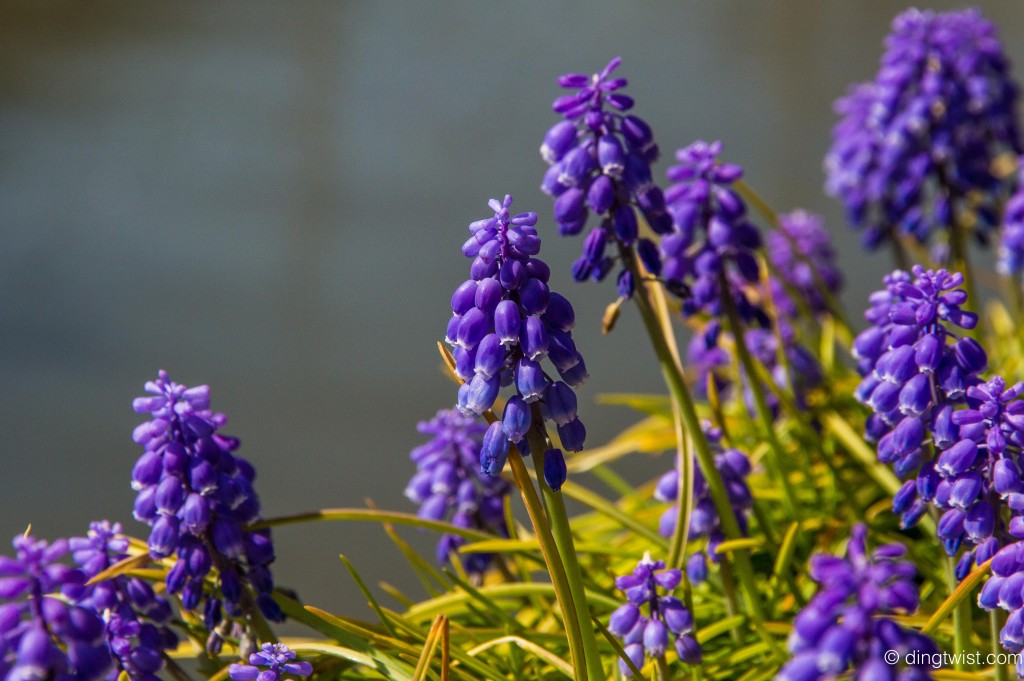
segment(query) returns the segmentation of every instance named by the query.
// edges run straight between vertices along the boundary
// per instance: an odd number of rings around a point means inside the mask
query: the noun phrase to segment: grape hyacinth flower
[[[1024,400],[1019,399],[1024,390],[1024,382],[1009,386],[1001,376],[995,376],[986,382],[966,388],[967,408],[952,412],[951,423],[958,428],[958,440],[947,449],[936,468],[943,479],[936,487],[936,504],[945,511],[938,524],[940,537],[955,546],[962,542],[978,548],[964,554],[957,567],[957,577],[963,579],[974,565],[986,562],[1000,547],[1024,538],[1024,480],[1021,475],[1022,449],[1024,442]],[[1008,506],[1014,517],[1008,525],[1004,522],[1003,509]]]
[[[104,634],[114,661],[113,679],[124,671],[134,681],[152,681],[164,665],[163,652],[176,648],[179,640],[168,625],[172,615],[172,609],[167,599],[155,593],[151,585],[139,577],[123,574],[97,583],[88,588],[88,595],[84,602],[100,614],[104,623]],[[91,523],[87,536],[72,538],[69,543],[73,558],[88,580],[128,557],[128,538],[122,534],[121,524],[101,521]]]
[[[178,557],[166,576],[167,592],[180,595],[182,607],[190,611],[202,609],[207,629],[213,630],[222,623],[224,610],[233,618],[257,616],[256,607],[268,620],[279,621],[284,617],[272,597],[273,581],[269,569],[274,553],[269,530],[250,530],[246,527],[260,519],[260,504],[252,485],[256,472],[246,460],[235,453],[240,441],[217,432],[227,421],[226,415],[210,411],[209,386],[189,387],[171,381],[165,371],[160,371],[157,380],[146,383],[147,396],[135,399],[133,409],[152,418],[136,428],[133,437],[145,450],[132,471],[132,485],[138,492],[133,515],[151,527],[148,550],[155,557]],[[219,588],[211,592],[203,585],[214,567],[219,577]],[[222,639],[215,631],[209,643],[212,651],[218,649]]]
[[[978,384],[988,361],[985,351],[973,338],[958,335],[959,329],[974,329],[979,317],[962,309],[968,295],[962,290],[963,274],[914,267],[912,275],[898,270],[885,277],[886,289],[872,294],[866,317],[871,325],[854,340],[854,354],[862,380],[854,395],[874,412],[866,422],[867,439],[877,443],[879,461],[893,465],[898,476],[905,479],[917,473],[916,480],[909,480],[895,497],[893,506],[905,528],[915,525],[931,503],[938,501],[937,492],[942,476],[958,476],[973,464],[972,453],[965,445],[954,446],[959,439],[953,416],[955,407],[964,403],[968,387]],[[952,556],[960,545],[951,535],[944,543]],[[939,454],[934,461],[928,455],[929,438]]]
[[[453,409],[439,411],[433,419],[418,423],[418,432],[431,437],[430,441],[414,448],[409,457],[417,464],[417,471],[406,487],[405,496],[420,506],[419,516],[433,520],[443,520],[450,517],[450,522],[458,527],[483,530],[507,537],[508,533],[504,512],[504,500],[511,490],[510,485],[500,477],[483,474],[480,470],[480,452],[487,426],[474,417],[465,416]],[[466,541],[454,534],[444,534],[437,545],[437,561],[443,564],[448,562],[450,554]],[[492,554],[475,553],[465,556],[463,563],[468,573],[482,574],[494,558]]]
[[[971,209],[981,230],[993,226],[1004,180],[993,171],[993,162],[1000,154],[1022,151],[1016,115],[1019,88],[1010,76],[1008,63],[994,26],[975,9],[942,13],[910,9],[894,19],[875,81],[854,86],[835,106],[841,118],[833,131],[833,145],[826,158],[827,191],[844,202],[850,224],[862,231],[864,247],[872,249],[899,233],[925,244],[935,232],[947,229],[962,211]]]
[[[463,254],[473,259],[471,278],[458,287],[451,298],[452,313],[445,340],[454,347],[455,373],[464,382],[458,392],[457,408],[466,416],[479,416],[493,407],[502,386],[514,386],[515,394],[506,401],[501,421],[491,424],[484,436],[480,456],[480,466],[485,474],[497,477],[505,464],[510,442],[528,454],[527,433],[534,424],[534,402],[540,406],[539,414],[555,423],[563,449],[575,452],[583,448],[586,430],[577,416],[577,400],[573,388],[581,386],[588,376],[586,366],[571,336],[576,317],[570,302],[547,287],[550,271],[546,264],[535,256],[541,248],[535,227],[537,213],[509,214],[512,198],[506,195],[503,202],[492,199],[489,204],[495,216],[474,222],[469,228],[472,235],[463,246]],[[562,380],[552,380],[541,364],[547,357]]]
[[[230,678],[234,681],[284,681],[289,678],[310,676],[313,671],[311,664],[304,661],[296,662],[296,653],[290,649],[287,645],[279,643],[275,644],[265,643],[260,650],[249,656],[249,665],[241,664],[233,664],[229,666],[228,673]]]
[[[653,181],[650,166],[658,158],[659,152],[649,125],[642,119],[628,112],[633,108],[634,100],[620,91],[628,84],[625,78],[610,76],[622,61],[616,57],[600,72],[591,76],[574,73],[558,77],[559,86],[576,91],[556,99],[552,108],[566,118],[549,129],[541,148],[541,156],[550,165],[540,188],[555,199],[554,214],[561,235],[576,235],[583,231],[591,211],[599,217],[599,224],[585,236],[582,256],[573,264],[572,273],[576,281],[604,280],[621,254],[630,259],[635,251],[651,275],[658,276],[660,269],[657,248],[651,240],[638,236],[637,209],[656,234],[667,234],[671,228],[662,191]],[[631,297],[635,284],[631,270],[624,266],[618,276],[619,295],[624,298]]]
[[[708,539],[705,551],[693,553],[687,565],[688,575],[693,583],[705,581],[707,571],[706,558],[717,564],[720,558],[715,548],[726,539],[705,478],[699,466],[694,465],[694,499],[688,535],[690,542],[704,538]],[[738,450],[721,446],[722,431],[705,422],[701,425],[705,436],[714,454],[715,467],[723,483],[742,535],[748,534],[748,521],[747,516],[753,505],[753,498],[747,482],[751,469],[748,457]],[[664,512],[659,521],[659,534],[670,538],[675,532],[678,513],[679,473],[674,469],[659,477],[654,493],[655,499],[673,505]]]
[[[616,587],[625,592],[628,602],[612,612],[607,630],[622,640],[625,653],[637,668],[643,667],[645,656],[654,659],[664,656],[671,642],[681,662],[692,665],[700,664],[703,650],[693,634],[693,615],[677,598],[670,595],[659,595],[659,587],[669,594],[679,585],[682,575],[679,569],[665,569],[664,560],[653,561],[648,551],[631,574],[616,578]],[[632,677],[632,672],[621,659],[618,666],[625,677]]]
[[[998,253],[997,268],[1000,273],[1020,279],[1024,273],[1024,164],[1018,159],[1017,187],[1004,208],[1001,238]]]
[[[764,312],[748,295],[746,288],[758,285],[760,273],[756,253],[762,242],[758,229],[748,220],[746,204],[731,186],[744,172],[738,165],[719,162],[721,143],[697,141],[676,153],[677,163],[666,172],[673,183],[664,194],[672,220],[672,232],[661,239],[662,276],[670,291],[688,291],[682,302],[682,313],[686,318],[703,312],[715,320],[723,318],[722,297],[730,296],[743,322],[754,322],[763,327],[768,326],[768,319]],[[729,290],[721,290],[723,277]]]
[[[881,546],[869,554],[866,547],[866,527],[860,523],[853,527],[845,558],[819,553],[811,558],[810,575],[820,586],[816,595],[796,617],[788,648],[793,655],[776,676],[776,681],[814,681],[838,678],[849,670],[851,679],[930,679],[930,655],[939,652],[934,642],[925,635],[902,627],[890,616],[913,613],[918,607],[918,588],[914,580],[916,570],[913,564],[899,559],[906,553],[903,546],[895,544]],[[923,657],[918,665],[907,665],[908,653],[921,653]],[[900,651],[898,658],[893,664],[882,655],[887,651]]]
[[[769,281],[769,291],[779,316],[790,319],[796,318],[800,310],[792,295],[799,296],[811,313],[818,315],[829,312],[827,301],[821,290],[822,286],[834,294],[839,294],[843,285],[843,279],[837,264],[835,251],[821,217],[803,210],[797,210],[790,213],[779,215],[778,228],[768,231],[765,237],[767,257],[774,271]]]
[[[104,623],[95,609],[81,602],[86,590],[84,572],[58,561],[68,553],[68,542],[62,539],[49,543],[26,534],[13,539],[14,557],[0,556],[0,677],[12,681],[43,679],[58,681],[88,681],[101,678],[111,666],[110,653],[104,639]]]
[[[801,408],[805,406],[807,393],[821,384],[823,377],[820,365],[812,353],[798,341],[794,327],[787,322],[780,320],[778,327],[786,362],[780,362],[780,343],[773,330],[758,327],[746,329],[743,335],[748,351],[765,369],[779,389],[793,395],[796,405]],[[730,350],[722,342],[722,332],[718,320],[706,325],[704,332],[693,335],[687,349],[687,358],[697,378],[694,394],[705,399],[708,395],[709,382],[713,381],[718,394],[726,392],[732,385],[733,362]],[[751,414],[756,414],[756,405],[749,378],[743,366],[739,364],[738,368],[744,405]],[[773,391],[765,391],[765,399],[773,417],[777,418],[780,406],[778,398]],[[732,334],[726,334],[727,338],[732,339]]]

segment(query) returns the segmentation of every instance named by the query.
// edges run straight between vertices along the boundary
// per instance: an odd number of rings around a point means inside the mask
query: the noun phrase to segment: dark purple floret
[[[604,280],[622,254],[631,259],[638,252],[646,269],[656,277],[661,270],[656,246],[651,240],[639,237],[637,210],[655,233],[666,234],[671,226],[661,188],[653,182],[650,166],[658,157],[659,152],[650,128],[640,117],[627,113],[633,106],[633,99],[620,92],[627,84],[626,79],[610,77],[622,60],[616,57],[599,73],[593,75],[567,74],[558,79],[559,85],[575,92],[556,99],[552,108],[566,118],[549,129],[541,148],[541,156],[550,165],[540,188],[554,198],[554,215],[561,235],[575,235],[583,232],[591,211],[599,217],[599,224],[586,234],[581,257],[573,264],[572,273],[576,281]],[[619,294],[625,298],[631,297],[635,284],[629,270],[623,267],[617,277]]]
[[[475,417],[465,416],[453,409],[439,411],[433,419],[418,423],[419,432],[431,438],[427,443],[417,446],[409,456],[417,464],[417,472],[406,487],[405,496],[420,506],[419,516],[434,520],[448,520],[459,527],[483,530],[508,537],[504,508],[504,501],[511,487],[499,476],[481,472],[481,449],[487,426]],[[465,540],[457,535],[445,534],[437,545],[437,561],[443,565]],[[469,573],[482,574],[493,560],[493,554],[467,554],[462,562]]]
[[[68,542],[60,539],[51,544],[26,534],[13,539],[14,557],[0,556],[0,677],[10,681],[49,679],[56,681],[88,681],[101,678],[111,668],[111,658],[104,636],[104,622],[87,598],[86,577],[83,572],[59,561],[68,554]]]
[[[823,314],[830,310],[822,291],[821,286],[837,296],[843,285],[843,279],[836,262],[836,254],[827,231],[820,216],[801,210],[779,215],[778,228],[766,233],[766,253],[774,271],[769,283],[771,295],[778,314],[783,317],[795,318],[801,310],[791,296],[798,295],[812,314]]]
[[[286,645],[281,643],[271,644],[266,642],[261,649],[249,656],[249,664],[233,664],[229,666],[228,673],[230,678],[234,681],[281,681],[309,676],[314,672],[310,662],[296,661],[296,653]]]
[[[466,416],[479,416],[494,406],[502,387],[514,386],[515,394],[507,402],[500,422],[484,438],[480,459],[481,469],[488,475],[500,475],[511,442],[526,454],[528,448],[526,435],[538,413],[534,403],[540,406],[540,414],[556,422],[564,450],[581,451],[586,432],[576,413],[576,398],[573,391],[589,378],[583,358],[577,350],[571,332],[576,319],[570,302],[548,288],[549,267],[536,257],[541,245],[535,228],[537,213],[509,214],[512,198],[507,195],[502,203],[493,199],[488,203],[495,212],[494,217],[476,221],[468,227],[472,235],[463,246],[463,254],[473,259],[471,278],[457,288],[451,299],[452,318],[447,326],[446,341],[453,346],[456,375],[464,382],[458,393],[457,407]],[[544,370],[543,360],[548,360],[561,380],[554,379]]]
[[[688,573],[693,581],[698,583],[706,579],[706,558],[715,564],[721,559],[715,548],[726,539],[705,478],[699,466],[694,465],[694,499],[688,535],[690,541],[706,539],[706,549],[694,553],[690,560],[695,562],[688,564]],[[706,422],[701,426],[714,454],[715,467],[725,487],[741,532],[746,535],[748,531],[748,514],[753,505],[753,498],[747,482],[751,469],[747,456],[738,450],[721,446],[722,431]],[[657,500],[673,505],[662,514],[659,524],[659,533],[667,538],[675,533],[678,511],[679,473],[676,469],[661,475],[656,486],[654,495]]]
[[[916,652],[927,656],[939,652],[935,643],[925,635],[902,627],[890,616],[912,614],[918,607],[918,588],[914,580],[916,571],[912,563],[901,560],[906,550],[898,544],[883,545],[869,554],[866,548],[866,527],[858,524],[853,529],[845,558],[820,553],[811,558],[810,575],[820,586],[816,595],[796,617],[788,647],[793,656],[775,677],[780,681],[814,681],[846,677],[843,673],[849,671],[853,679],[931,679],[929,657],[924,657],[918,665],[906,665],[907,653]],[[893,664],[882,655],[890,650],[900,651],[899,659]]]
[[[626,654],[637,668],[642,667],[646,657],[657,658],[665,655],[671,644],[674,648],[680,661],[694,666],[702,661],[702,649],[693,634],[694,621],[691,612],[676,598],[670,595],[681,581],[681,572],[677,569],[665,569],[664,561],[653,561],[649,553],[645,554],[632,573],[616,578],[616,586],[626,594],[627,602],[612,613],[608,626],[609,631],[621,640]],[[625,677],[632,677],[632,672],[621,659],[618,666]]]
[[[171,605],[164,597],[157,595],[150,584],[139,577],[124,574],[97,583],[89,588],[84,602],[101,614],[104,625],[104,635],[114,662],[113,678],[124,672],[134,681],[152,681],[164,666],[163,653],[176,647],[179,640],[168,625],[172,615]],[[128,539],[122,533],[120,524],[101,521],[91,523],[87,536],[72,538],[69,543],[73,558],[89,580],[127,557]]]
[[[185,610],[203,612],[207,628],[214,631],[223,620],[223,609],[234,619],[253,614],[250,606],[257,607],[267,619],[278,621],[284,617],[272,596],[273,582],[268,566],[275,560],[269,530],[248,530],[248,526],[260,520],[260,505],[252,484],[256,473],[251,465],[236,453],[240,440],[218,433],[228,418],[210,410],[208,385],[191,388],[173,382],[163,370],[156,381],[146,383],[147,396],[134,400],[134,411],[151,415],[151,420],[136,427],[133,438],[146,449],[134,468],[131,485],[139,491],[135,504],[135,518],[151,526],[149,549],[154,558],[177,556],[166,578],[167,592],[178,595]],[[219,578],[219,589],[211,589],[205,581],[214,567]],[[211,649],[219,648],[220,639],[211,641]]]
[[[1016,117],[1018,87],[1009,74],[1009,65],[993,25],[973,9],[943,13],[910,9],[894,19],[875,81],[854,86],[835,106],[840,119],[833,132],[834,143],[825,161],[828,191],[842,200],[851,224],[862,231],[865,247],[872,248],[899,233],[926,244],[935,231],[945,231],[960,212],[971,210],[981,231],[993,226],[1004,180],[994,170],[993,159],[1006,152],[1022,152]]]

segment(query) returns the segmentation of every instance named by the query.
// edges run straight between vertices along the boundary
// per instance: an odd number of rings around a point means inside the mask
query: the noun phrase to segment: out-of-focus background
[[[581,243],[553,235],[550,200],[537,189],[545,167],[536,150],[554,116],[555,76],[566,71],[594,72],[618,54],[639,114],[650,122],[665,154],[656,171],[662,173],[675,149],[697,138],[724,140],[726,158],[746,166],[749,181],[780,210],[802,207],[825,214],[849,281],[845,299],[853,317],[891,262],[885,254],[863,254],[834,201],[823,195],[821,164],[833,122],[832,102],[852,82],[873,77],[890,19],[906,6],[899,3],[620,3],[495,5],[471,3],[137,3],[16,1],[0,6],[0,539],[32,527],[44,538],[83,533],[90,518],[119,519],[131,533],[147,529],[131,519],[130,470],[139,452],[129,436],[139,420],[130,402],[160,367],[187,384],[206,383],[259,473],[257,484],[266,516],[373,501],[381,507],[414,511],[401,493],[414,468],[406,454],[419,441],[415,422],[454,402],[455,388],[441,373],[435,343],[444,333],[450,293],[466,276],[469,262],[459,253],[469,221],[488,215],[487,198],[512,193],[520,210],[537,210],[554,287],[573,299],[580,322],[575,335],[592,375],[580,398],[592,445],[604,442],[634,417],[624,410],[593,403],[602,392],[663,390],[635,313],[628,309],[613,335],[601,337],[598,321],[614,285],[576,285],[567,273]],[[277,582],[298,587],[305,600],[327,608],[360,608],[362,599],[336,557],[345,552],[367,576],[419,592],[396,551],[377,526],[334,523],[278,529]],[[981,8],[1000,26],[1012,61],[1024,68],[1024,4],[987,2]],[[623,472],[635,480],[647,479],[669,463],[635,462]],[[435,537],[406,532],[416,545],[429,551]]]

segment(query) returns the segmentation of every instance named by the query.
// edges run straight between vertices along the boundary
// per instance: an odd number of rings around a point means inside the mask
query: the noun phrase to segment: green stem
[[[766,438],[768,442],[770,455],[767,459],[773,474],[782,487],[785,504],[792,520],[799,520],[798,503],[795,491],[786,474],[784,463],[786,457],[785,452],[775,432],[775,424],[763,390],[754,361],[746,345],[744,330],[734,303],[729,293],[729,288],[724,269],[720,275],[721,300],[733,338],[738,358],[747,377],[747,382],[753,396],[757,413],[764,427]]]
[[[539,405],[535,403],[531,407],[532,425],[527,436],[542,497],[550,521],[553,538],[564,569],[579,626],[583,654],[588,675],[594,681],[606,678],[601,662],[601,656],[594,630],[590,624],[591,617],[586,597],[584,585],[565,505],[563,495],[551,489],[543,479],[544,458],[549,442]]]
[[[724,560],[720,565],[720,571],[725,599],[726,614],[730,617],[734,616],[739,613],[739,608],[736,598],[736,584],[730,566]],[[731,638],[735,644],[740,644],[739,630],[734,627],[729,630]]]
[[[964,599],[956,607],[953,612],[954,640],[954,651],[959,653],[967,650],[970,643],[972,605],[969,599]],[[945,565],[947,582],[950,594],[954,592],[958,584],[955,574],[953,558],[948,556],[944,559]],[[955,669],[960,670],[967,668],[963,656],[955,657]]]
[[[689,526],[692,512],[694,493],[694,462],[689,439],[684,436],[681,415],[678,409],[673,408],[673,417],[678,449],[676,467],[678,478],[678,489],[676,503],[676,524],[670,541],[668,563],[669,568],[682,568],[685,557],[685,550],[689,537]]]
[[[636,286],[634,297],[643,322],[646,328],[672,399],[677,406],[683,422],[695,446],[695,452],[721,523],[723,532],[728,539],[738,539],[743,537],[723,482],[714,464],[714,456],[707,439],[703,432],[693,399],[687,388],[682,369],[677,362],[663,333],[663,328],[651,299],[647,281],[640,275],[641,270],[634,253],[622,248],[624,262],[633,275]],[[764,626],[765,618],[761,598],[756,586],[753,568],[748,550],[738,550],[732,553],[735,565],[757,633],[779,659],[784,659],[785,653]]]
[[[980,300],[977,296],[968,254],[968,249],[965,240],[964,228],[954,214],[950,221],[950,243],[952,262],[954,270],[961,272],[965,278],[964,288],[968,296],[968,301],[964,307],[975,311],[980,310]],[[951,206],[951,212],[956,210]]]
[[[671,679],[666,660],[664,654],[654,659],[655,661],[658,681],[671,681]]]
[[[580,624],[565,569],[559,557],[559,553],[541,502],[521,456],[516,447],[511,447],[508,458],[516,484],[520,491],[529,516],[539,541],[544,559],[548,569],[565,624],[576,681],[588,681],[589,677],[586,665]]]
[[[990,630],[990,634],[993,655],[998,656],[1005,653],[999,642],[999,635],[1001,627],[1000,620],[1000,613],[998,609],[994,609],[989,612]],[[994,668],[996,681],[1009,681],[1009,676],[1006,664],[996,664]]]

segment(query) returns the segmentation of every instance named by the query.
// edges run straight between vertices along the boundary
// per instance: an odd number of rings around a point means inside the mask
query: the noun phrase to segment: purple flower
[[[489,204],[495,216],[470,224],[471,238],[462,246],[463,254],[473,259],[471,278],[457,288],[451,299],[452,318],[447,327],[446,341],[452,345],[456,375],[464,382],[458,393],[457,407],[466,416],[478,416],[493,407],[503,386],[515,385],[515,395],[507,401],[501,420],[483,439],[480,466],[487,475],[499,475],[511,442],[528,452],[526,434],[539,414],[556,422],[564,450],[579,451],[584,446],[585,430],[576,413],[576,398],[572,389],[582,385],[588,376],[582,356],[576,349],[571,332],[576,318],[568,300],[548,288],[550,268],[535,256],[540,250],[535,213],[509,214],[512,197],[506,196],[503,202],[492,199]],[[546,358],[562,380],[552,380],[541,364]]]
[[[863,231],[864,246],[872,248],[899,232],[926,244],[934,231],[946,228],[960,210],[973,210],[982,229],[993,226],[1003,180],[992,171],[994,158],[1007,151],[1022,152],[1016,118],[1018,87],[1009,74],[1009,64],[992,24],[975,9],[941,13],[911,9],[895,18],[877,76],[873,82],[854,86],[835,106],[841,118],[833,131],[833,145],[825,161],[828,192],[842,200],[852,226]],[[968,207],[965,196],[974,195],[982,202]]]
[[[110,652],[104,639],[104,622],[86,598],[86,576],[81,571],[58,561],[68,553],[68,542],[60,539],[51,544],[27,534],[16,536],[13,541],[14,557],[0,556],[0,677],[13,681],[23,679],[56,679],[62,681],[100,679],[111,666]]]
[[[640,117],[627,113],[633,106],[633,99],[620,92],[627,84],[627,79],[610,77],[622,60],[616,57],[599,73],[593,75],[567,74],[558,79],[559,85],[575,92],[556,99],[552,108],[566,118],[549,129],[541,148],[541,156],[550,165],[540,188],[554,198],[554,214],[561,235],[576,235],[583,231],[591,211],[599,217],[599,224],[585,236],[582,255],[571,268],[576,281],[604,280],[622,251],[629,258],[638,252],[646,269],[656,277],[660,271],[657,249],[652,241],[638,237],[637,209],[656,234],[669,233],[671,225],[661,188],[653,182],[650,166],[658,157],[659,153],[650,128]],[[620,296],[632,296],[635,284],[629,269],[622,269],[617,279]]]
[[[230,617],[239,617],[255,595],[255,605],[267,619],[278,621],[284,617],[272,596],[273,582],[268,566],[275,559],[269,530],[248,530],[248,526],[260,519],[260,504],[252,485],[256,473],[250,464],[235,453],[240,441],[217,432],[227,421],[226,415],[210,411],[209,386],[189,388],[171,381],[163,370],[155,381],[146,383],[147,396],[135,399],[133,406],[137,413],[149,414],[152,418],[135,429],[133,439],[145,449],[132,472],[132,486],[138,490],[134,516],[151,527],[149,550],[154,557],[178,557],[166,577],[167,592],[179,595],[183,609],[203,611],[206,627],[213,631],[223,618],[223,608]],[[213,590],[206,579],[214,567],[217,571],[219,588]],[[210,641],[211,649],[218,649],[220,640]]]
[[[89,587],[84,602],[101,614],[104,626],[104,636],[113,658],[116,673],[123,671],[133,680],[151,680],[163,667],[163,652],[177,647],[178,639],[168,625],[172,615],[172,609],[167,599],[156,594],[149,583],[136,576],[120,575]],[[79,565],[86,578],[90,579],[127,557],[128,539],[121,532],[120,524],[102,521],[91,523],[87,536],[72,538],[69,545],[75,563]]]
[[[482,443],[488,427],[475,418],[466,416],[453,409],[439,411],[433,419],[418,423],[419,432],[431,438],[427,443],[417,446],[409,456],[417,464],[417,471],[406,487],[405,496],[420,506],[420,516],[434,520],[448,519],[457,526],[487,531],[508,537],[504,511],[504,500],[511,488],[500,476],[481,473],[480,458]],[[457,535],[445,534],[437,546],[438,563],[447,563],[451,553],[466,541]],[[493,559],[493,554],[467,554],[463,561],[468,573],[483,573]]]
[[[752,357],[762,365],[780,389],[794,396],[797,406],[805,407],[807,393],[822,382],[822,369],[813,354],[799,342],[793,326],[780,318],[778,326],[787,363],[781,363],[779,339],[771,329],[751,328],[744,331],[743,338]],[[706,326],[704,332],[693,335],[687,349],[687,359],[693,367],[698,378],[694,393],[701,397],[708,397],[709,381],[713,381],[718,392],[723,394],[732,386],[733,348],[732,334],[723,334],[717,319]],[[741,364],[738,369],[744,404],[751,414],[756,414],[756,404],[749,377]],[[780,402],[773,391],[765,391],[765,398],[773,415],[777,416]]]
[[[715,467],[724,485],[741,531],[745,535],[748,530],[747,514],[753,508],[753,497],[746,481],[751,469],[747,456],[738,450],[723,448],[721,444],[722,432],[705,421],[701,426],[714,454]],[[720,558],[715,547],[725,540],[718,515],[705,478],[699,467],[694,465],[694,499],[688,535],[691,540],[707,539],[706,549],[693,555],[704,555],[716,564]],[[659,524],[659,532],[662,536],[671,537],[676,529],[679,472],[674,469],[662,475],[657,482],[654,495],[657,500],[673,505],[662,514]],[[706,576],[706,564],[702,560],[699,564],[695,562],[688,571],[693,581],[700,583]]]
[[[665,569],[664,561],[653,561],[649,553],[645,554],[632,573],[616,578],[616,586],[626,594],[627,602],[612,613],[608,627],[611,633],[622,640],[625,652],[636,667],[643,667],[645,657],[656,658],[665,655],[670,644],[674,647],[680,660],[691,665],[700,664],[702,657],[701,647],[693,635],[694,616],[678,599],[670,595],[681,581],[681,572],[677,569]],[[633,673],[621,659],[618,667],[627,678]]]
[[[730,296],[742,320],[767,327],[767,317],[761,308],[749,298],[746,289],[759,283],[759,268],[755,251],[762,246],[759,230],[747,219],[746,204],[733,189],[731,185],[743,175],[740,166],[719,162],[721,143],[697,141],[676,153],[677,164],[669,168],[667,175],[673,183],[664,194],[672,220],[672,232],[661,239],[662,276],[670,291],[685,291],[681,311],[686,318],[703,312],[716,320],[723,317],[722,296]],[[721,290],[723,278],[728,290]]]
[[[820,216],[801,210],[779,215],[778,228],[766,233],[766,252],[774,271],[769,283],[770,293],[780,316],[790,318],[798,317],[799,307],[791,297],[797,294],[813,314],[828,313],[829,308],[821,290],[822,285],[835,295],[842,290],[843,279],[836,262],[836,255],[827,231]]]
[[[846,671],[853,671],[852,678],[905,678],[899,671],[913,668],[908,678],[931,678],[927,657],[918,665],[905,665],[906,653],[913,651],[928,655],[938,650],[933,641],[925,635],[904,628],[891,619],[892,615],[912,614],[918,607],[918,588],[914,580],[916,569],[912,563],[900,560],[906,551],[897,543],[883,546],[868,554],[866,547],[866,527],[860,523],[853,527],[845,558],[819,553],[811,558],[810,575],[820,586],[818,592],[794,620],[788,646],[793,658],[783,666],[776,678],[780,681],[813,681],[838,678]],[[894,664],[883,658],[882,652],[895,649],[903,653]]]
[[[306,677],[312,674],[313,670],[311,664],[304,661],[296,662],[296,653],[290,650],[288,646],[280,643],[275,644],[265,643],[260,650],[249,656],[249,665],[239,664],[231,664],[228,671],[230,678],[234,681],[283,681],[288,678],[301,677]]]
[[[958,335],[959,329],[972,329],[977,325],[978,316],[962,309],[968,297],[962,289],[963,275],[942,270],[926,270],[916,265],[912,275],[898,270],[885,278],[886,289],[872,294],[866,317],[873,324],[854,339],[854,353],[863,379],[854,395],[874,411],[866,424],[868,438],[877,442],[879,460],[893,465],[901,479],[916,474],[916,482],[905,484],[894,500],[894,510],[901,515],[904,527],[915,525],[931,503],[948,512],[938,531],[949,555],[955,555],[964,540],[971,546],[982,544],[991,535],[986,518],[973,515],[965,528],[965,504],[974,503],[965,496],[972,489],[970,480],[978,467],[977,444],[961,436],[956,408],[963,405],[972,386],[979,384],[987,362],[986,353],[973,338]],[[930,460],[929,436],[938,455]]]

